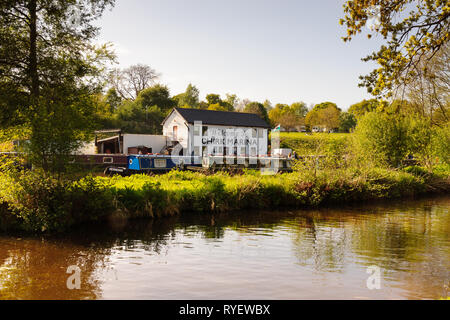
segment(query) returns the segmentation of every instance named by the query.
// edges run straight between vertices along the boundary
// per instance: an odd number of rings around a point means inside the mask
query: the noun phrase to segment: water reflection
[[[373,298],[377,299],[404,298],[436,298],[447,296],[450,276],[450,198],[431,199],[393,203],[380,203],[376,205],[305,211],[234,213],[213,215],[195,215],[157,220],[139,220],[135,221],[111,220],[107,224],[83,226],[66,236],[46,238],[20,238],[8,236],[0,237],[0,299],[96,299],[100,298],[177,299],[270,299]],[[368,290],[365,284],[367,278],[366,267],[374,264],[382,269],[382,290]],[[68,265],[78,265],[82,271],[82,290],[68,290],[66,285]]]

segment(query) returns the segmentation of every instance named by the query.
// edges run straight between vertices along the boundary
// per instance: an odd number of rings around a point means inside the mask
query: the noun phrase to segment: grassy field
[[[280,147],[285,148],[290,148],[300,155],[307,155],[324,153],[325,154],[342,154],[349,146],[351,135],[346,133],[321,133],[281,132],[280,135]]]

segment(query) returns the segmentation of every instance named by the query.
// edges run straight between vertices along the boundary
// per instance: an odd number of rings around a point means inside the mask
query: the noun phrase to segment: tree
[[[178,95],[172,98],[177,102],[177,106],[182,107],[197,108],[199,103],[199,90],[194,86],[190,83],[187,87],[185,92]]]
[[[362,117],[365,113],[375,111],[379,105],[379,100],[375,99],[365,100],[365,99],[360,102],[354,104],[349,107],[348,112],[352,114],[357,118],[358,118]]]
[[[145,107],[138,101],[134,101],[126,100],[119,108],[116,113],[115,116],[118,126],[123,130],[129,133],[152,134],[161,134],[161,123],[164,119],[165,113],[156,105]]]
[[[410,111],[419,115],[430,119],[430,125],[435,126],[442,126],[450,120],[450,46],[447,42],[443,47],[430,61],[421,61],[414,67],[418,76],[407,84],[406,91],[406,96],[411,105]]]
[[[222,111],[234,111],[234,106],[230,103],[226,101],[223,101],[218,94],[207,94],[206,98],[208,105],[207,109],[211,110]],[[227,95],[227,97],[231,99],[231,101],[236,101],[235,97],[231,97]]]
[[[216,104],[220,104],[222,101],[219,94],[211,94],[213,93],[206,95],[206,99],[209,105]]]
[[[340,110],[335,103],[331,102],[321,102],[323,103],[316,104],[313,108],[312,110],[317,111],[331,107],[336,109],[340,111]]]
[[[167,112],[171,109],[176,106],[176,102],[170,98],[170,92],[167,86],[158,84],[147,88],[141,91],[135,101],[137,104],[141,105],[143,109],[150,107],[155,106],[159,107],[162,112]]]
[[[311,127],[319,126],[320,124],[319,116],[319,112],[316,110],[311,109],[307,114],[305,117],[305,123],[307,127],[307,130],[311,130],[313,128]]]
[[[339,116],[341,111],[335,103],[329,102],[322,102],[324,103],[317,104],[308,112],[305,118],[305,123],[310,127],[316,126],[320,126],[327,130],[331,130],[339,127]]]
[[[339,126],[339,122],[340,110],[337,108],[330,105],[330,106],[327,107],[319,110],[318,111],[319,124],[325,127],[327,131],[338,128]]]
[[[273,126],[279,124],[287,130],[289,131],[299,126],[304,124],[304,119],[307,109],[305,104],[300,102],[301,103],[294,103],[290,106],[286,104],[276,104],[275,107],[270,110],[268,114],[270,121]]]
[[[405,118],[380,112],[368,112],[359,120],[355,132],[356,140],[360,149],[359,155],[367,161],[371,161],[372,163],[393,166],[399,166],[404,158],[409,154],[408,130],[408,124],[405,120]]]
[[[290,131],[303,124],[303,118],[300,117],[296,115],[294,110],[290,108],[286,108],[286,109],[282,111],[281,115],[278,120],[278,123],[284,128],[288,131]]]
[[[208,103],[204,101],[200,101],[198,105],[198,108],[201,109],[205,110],[208,109],[209,105]]]
[[[153,69],[149,65],[137,64],[129,67],[125,69],[114,69],[110,71],[109,76],[109,81],[112,86],[121,97],[123,99],[129,99],[133,100],[136,99],[140,92],[149,86],[154,85],[156,80],[161,76]]]
[[[272,103],[267,99],[266,99],[263,104],[267,111],[268,112],[273,109]]]
[[[134,101],[130,100],[124,100],[114,114],[115,127],[119,127],[123,130],[129,133],[154,134],[161,134],[161,123],[170,110],[176,106],[176,101],[170,98],[170,93],[167,86],[157,84],[141,91],[138,96]]]
[[[286,108],[289,108],[289,105],[287,104],[277,103],[275,106],[275,108],[282,110]]]
[[[208,110],[219,111],[230,111],[227,108],[218,103],[214,104],[209,105]]]
[[[434,1],[424,0],[420,1],[406,0],[387,1],[383,0],[354,0],[345,2],[344,7],[345,16],[339,23],[347,27],[347,36],[343,37],[343,41],[350,41],[356,34],[361,33],[365,25],[369,27],[368,38],[374,33],[382,35],[388,42],[379,49],[362,60],[375,62],[380,65],[368,75],[359,77],[362,81],[359,85],[367,87],[368,91],[375,95],[388,97],[392,96],[395,90],[417,77],[416,68],[419,62],[425,60],[425,65],[450,39],[449,29],[450,25],[450,9],[448,1]]]
[[[308,110],[307,106],[305,102],[293,102],[290,107],[296,116],[303,118],[305,117],[308,111]]]
[[[264,106],[264,105],[258,102],[251,102],[247,104],[244,109],[243,112],[248,113],[253,113],[258,115],[269,124],[270,122],[267,111]]]
[[[120,97],[115,89],[116,88],[110,88],[106,93],[105,98],[104,98],[106,103],[109,105],[109,109],[110,113],[113,113],[118,108],[122,101],[121,97]]]
[[[278,104],[275,108],[273,108],[269,111],[268,112],[268,116],[272,126],[274,126],[280,123],[280,119],[282,115],[282,106],[281,108]],[[267,111],[267,108],[266,109]]]
[[[63,162],[58,160],[65,156],[79,145],[90,125],[95,108],[92,104],[93,94],[100,92],[101,86],[99,79],[104,67],[104,62],[114,57],[106,46],[93,46],[92,41],[97,35],[99,28],[94,26],[93,22],[100,17],[105,9],[114,4],[114,0],[82,0],[60,1],[32,0],[27,1],[5,0],[0,3],[0,102],[2,127],[21,125],[29,127],[30,159],[35,165],[52,170],[59,170],[58,166]]]
[[[226,99],[223,101],[231,106],[232,106],[232,110],[234,111],[239,102],[239,99],[236,94],[231,94],[227,93],[226,95]]]
[[[434,154],[437,158],[439,162],[443,163],[450,164],[450,123],[448,122],[441,127],[434,128],[434,133],[432,137],[433,141],[432,142],[434,146]]]
[[[349,132],[355,128],[357,121],[356,123],[356,118],[352,113],[346,112],[342,112],[339,116],[339,131],[342,132]]]

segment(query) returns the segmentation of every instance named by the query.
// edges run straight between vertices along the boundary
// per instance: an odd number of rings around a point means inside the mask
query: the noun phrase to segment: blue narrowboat
[[[168,171],[172,169],[177,168],[185,169],[186,165],[195,166],[201,166],[201,159],[196,159],[195,157],[183,156],[161,155],[127,155],[127,169],[134,171]]]

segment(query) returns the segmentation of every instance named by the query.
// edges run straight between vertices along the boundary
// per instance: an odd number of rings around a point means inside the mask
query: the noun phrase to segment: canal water
[[[196,215],[155,220],[140,220],[134,221],[112,220],[100,225],[89,225],[78,228],[68,235],[53,237],[34,237],[0,236],[0,299],[437,299],[450,296],[450,197],[410,200],[315,210],[285,210],[274,212],[245,212],[210,215]]]

